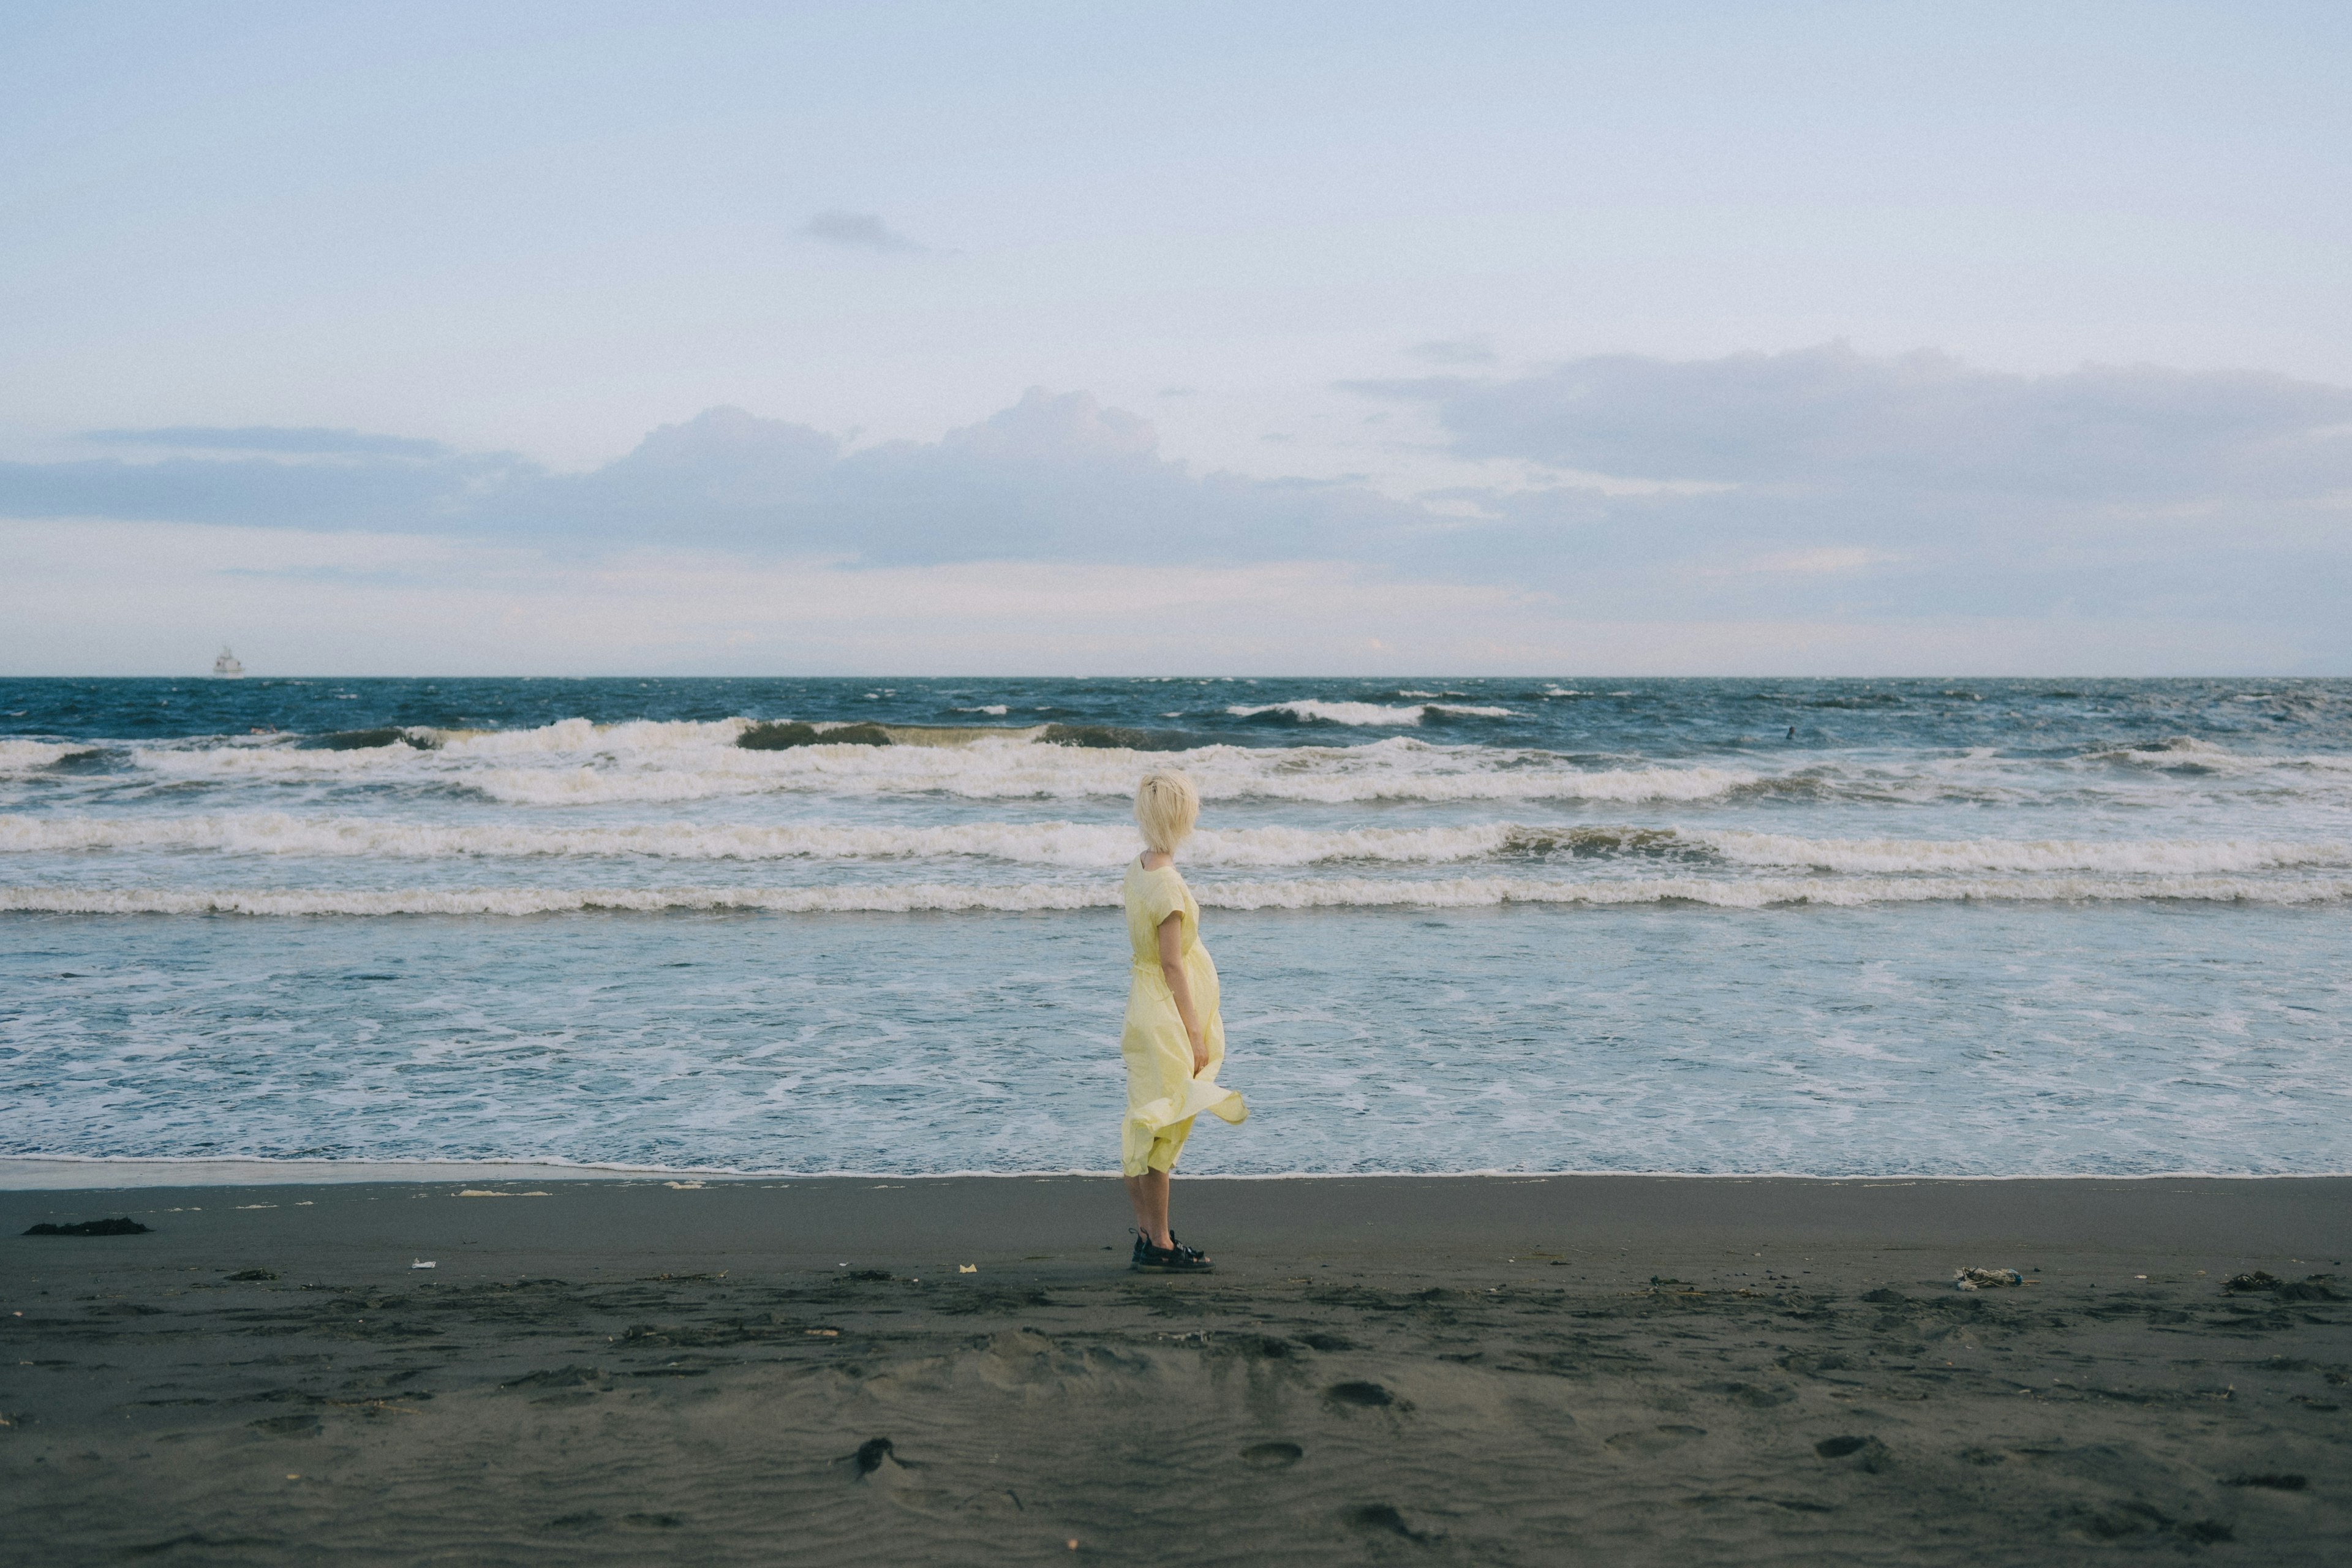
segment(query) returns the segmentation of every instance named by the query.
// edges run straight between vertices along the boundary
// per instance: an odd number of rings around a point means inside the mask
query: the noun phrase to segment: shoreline
[[[1116,1179],[1115,1168],[914,1173],[893,1171],[751,1171],[723,1167],[603,1165],[550,1162],[479,1160],[278,1160],[267,1158],[0,1156],[0,1193],[134,1191],[167,1187],[327,1185],[432,1184],[458,1180],[626,1183],[691,1179],[702,1183],[966,1182]],[[2352,1180],[2352,1171],[2255,1172],[2176,1170],[2139,1173],[1854,1173],[1481,1169],[1471,1171],[1363,1172],[1181,1173],[1183,1184],[1389,1181],[1655,1180],[1675,1182],[1860,1184],[2137,1183],[2165,1181],[2281,1183]]]
[[[1180,1181],[1177,1216],[1240,1258],[1327,1252],[1376,1230],[1382,1268],[1528,1249],[1547,1235],[1557,1242],[1679,1254],[1746,1235],[1762,1247],[1805,1243],[1875,1251],[2012,1247],[2084,1258],[2123,1250],[2211,1258],[2207,1268],[2278,1250],[2331,1268],[2352,1258],[2352,1177],[2226,1178],[2190,1177],[1959,1179],[1527,1174],[1484,1176],[1375,1175]],[[173,1255],[184,1246],[242,1247],[373,1268],[378,1251],[427,1244],[445,1228],[522,1260],[743,1255],[788,1270],[818,1253],[919,1262],[925,1249],[953,1237],[975,1254],[1026,1256],[1040,1247],[1094,1251],[1104,1239],[1124,1239],[1129,1217],[1118,1178],[1096,1175],[730,1177],[650,1174],[573,1179],[509,1166],[439,1169],[428,1179],[0,1189],[0,1241],[21,1261],[28,1224],[128,1215],[156,1224],[157,1236],[111,1244]],[[1986,1262],[1956,1256],[1950,1268]]]

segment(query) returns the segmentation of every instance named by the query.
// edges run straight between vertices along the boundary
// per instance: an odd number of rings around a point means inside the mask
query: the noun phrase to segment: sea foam
[[[50,767],[65,758],[92,749],[86,745],[65,744],[17,739],[0,739],[0,777],[16,776]]]
[[[1426,702],[1402,707],[1359,701],[1332,701],[1305,700],[1257,705],[1230,705],[1224,711],[1234,717],[1250,718],[1271,713],[1282,713],[1300,721],[1320,721],[1357,727],[1418,727],[1431,712],[1458,716],[1505,719],[1516,717],[1512,710],[1501,707]]]
[[[1203,907],[1238,910],[1383,908],[1475,909],[1517,905],[1616,906],[1685,903],[1737,910],[1802,905],[1844,908],[1881,904],[1966,901],[2090,902],[2153,900],[2303,904],[2341,901],[2352,894],[2352,878],[2281,882],[2239,878],[1717,879],[1687,877],[1574,881],[1501,878],[1433,879],[1334,879],[1201,884],[1193,891]],[[1070,910],[1116,908],[1120,899],[1115,885],[1056,882],[991,886],[942,883],[868,884],[790,889],[709,887],[571,889],[542,888],[195,889],[0,887],[0,910],[59,914],[317,916],[478,915],[524,916],[587,911],[744,910],[797,914]]]
[[[855,823],[714,824],[673,821],[606,827],[464,825],[370,817],[299,817],[281,812],[176,816],[90,817],[61,814],[0,814],[0,854],[165,850],[280,857],[451,858],[617,858],[723,861],[984,858],[1078,869],[1116,868],[1135,852],[1135,834],[1126,824],[971,822],[926,826]],[[1843,839],[1622,825],[1566,826],[1503,821],[1422,828],[1264,826],[1202,829],[1184,847],[1188,865],[1241,869],[1355,861],[1423,864],[1553,855],[1715,859],[1732,864],[1883,874],[1986,871],[2189,875],[2352,865],[2352,844],[2333,840],[2005,840]]]

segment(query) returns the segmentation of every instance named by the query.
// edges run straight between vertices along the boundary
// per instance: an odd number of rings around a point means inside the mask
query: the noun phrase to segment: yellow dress
[[[1198,937],[1198,905],[1172,865],[1147,871],[1139,858],[1128,868],[1122,894],[1133,955],[1130,994],[1120,1046],[1127,1070],[1128,1107],[1122,1132],[1122,1170],[1129,1177],[1171,1169],[1199,1112],[1206,1110],[1234,1125],[1248,1114],[1242,1095],[1215,1082],[1225,1055],[1217,972]],[[1207,1061],[1200,1074],[1192,1073],[1190,1040],[1160,961],[1158,928],[1172,913],[1182,916],[1180,952],[1196,1014],[1202,1016]]]

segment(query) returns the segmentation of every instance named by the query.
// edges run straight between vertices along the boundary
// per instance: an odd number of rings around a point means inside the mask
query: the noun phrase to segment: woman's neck
[[[1161,868],[1173,865],[1174,858],[1171,852],[1155,849],[1148,849],[1139,858],[1144,869],[1150,870]]]

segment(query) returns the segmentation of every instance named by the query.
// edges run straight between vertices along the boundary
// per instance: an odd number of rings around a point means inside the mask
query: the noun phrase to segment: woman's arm
[[[1171,912],[1157,928],[1160,967],[1191,1044],[1193,1073],[1197,1074],[1207,1066],[1207,1057],[1202,1026],[1198,1020],[1186,971],[1181,960],[1182,913]]]

